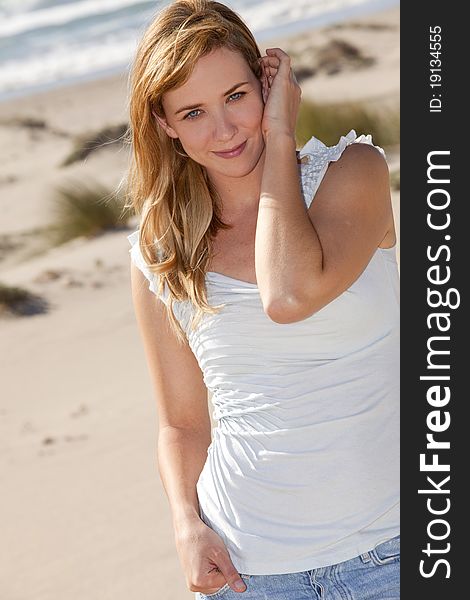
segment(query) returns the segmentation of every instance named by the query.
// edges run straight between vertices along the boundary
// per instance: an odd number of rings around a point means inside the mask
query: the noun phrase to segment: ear
[[[160,126],[164,129],[168,136],[176,139],[179,137],[177,133],[168,125],[165,119],[159,116],[152,109],[152,113],[154,117],[157,121]]]

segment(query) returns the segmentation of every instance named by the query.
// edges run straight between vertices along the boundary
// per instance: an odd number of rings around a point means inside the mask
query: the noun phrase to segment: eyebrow
[[[200,103],[195,105],[183,107],[177,110],[174,114],[176,115],[181,112],[189,110],[193,110],[199,107],[205,105],[202,103]],[[249,82],[248,81],[244,81],[236,84],[223,94],[223,96],[226,96],[230,94],[239,87],[245,84],[249,84]]]

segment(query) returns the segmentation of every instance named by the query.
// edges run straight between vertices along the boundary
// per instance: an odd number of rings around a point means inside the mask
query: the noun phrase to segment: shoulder
[[[347,135],[341,137],[335,145],[328,146],[314,136],[307,142],[299,152],[299,158],[303,164],[301,166],[301,184],[305,201],[308,209],[318,190],[343,183],[348,186],[361,184],[373,187],[378,184],[384,186],[389,185],[389,172],[384,150],[380,146],[374,145],[370,134],[357,136],[355,130],[351,130]]]
[[[346,146],[342,152],[337,162],[344,162],[347,160],[365,164],[370,163],[372,166],[377,165],[388,165],[383,154],[377,146],[356,141]]]
[[[152,293],[156,295],[166,304],[168,303],[168,289],[165,282],[162,292],[160,289],[160,278],[151,270],[150,266],[146,261],[141,251],[140,244],[140,228],[126,237],[130,245],[129,250],[131,261],[133,277],[133,281],[137,281],[141,288],[142,276],[144,276],[148,283],[148,288]],[[155,249],[157,256],[160,256],[160,249],[155,245]],[[142,272],[139,280],[137,276],[137,271]]]
[[[388,166],[384,155],[378,147],[371,144],[366,144],[359,142],[355,142],[346,146],[337,162],[344,164],[349,163],[353,164],[357,167],[374,169],[379,171],[388,170]]]
[[[325,163],[323,176],[318,183],[315,200],[308,208],[307,212],[315,226],[323,222],[326,229],[331,225],[333,233],[339,228],[337,220],[342,220],[358,230],[363,226],[366,230],[374,231],[375,227],[386,232],[391,226],[392,219],[389,172],[387,163],[382,149],[370,143],[370,136],[350,139],[336,147],[331,147],[331,155],[335,158]],[[359,141],[365,139],[367,143]]]
[[[335,176],[335,180],[340,179],[347,183],[359,184],[360,186],[372,187],[386,183],[388,186],[389,178],[389,171],[387,162],[383,154],[374,145],[361,143],[352,143],[345,148],[337,160],[329,165],[329,171]]]

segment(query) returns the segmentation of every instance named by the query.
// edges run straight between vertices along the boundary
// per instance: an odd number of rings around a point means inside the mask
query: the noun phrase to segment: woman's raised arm
[[[281,182],[283,164],[265,175],[264,180],[271,193],[261,198],[256,243],[266,251],[256,254],[258,286],[266,285],[260,294],[269,290],[269,301],[265,301],[265,311],[272,320],[279,323],[290,323],[305,319],[322,308],[350,287],[363,271],[385,236],[393,230],[393,215],[390,194],[389,172],[386,160],[376,148],[367,144],[352,144],[347,146],[339,160],[330,164],[312,203],[306,214],[299,198],[290,198],[291,194],[300,195],[297,183],[298,174],[294,174],[294,161],[286,166],[284,190],[281,183],[274,185],[277,177]],[[295,192],[288,193],[289,177],[296,184],[289,187]],[[273,154],[281,152],[278,145]]]

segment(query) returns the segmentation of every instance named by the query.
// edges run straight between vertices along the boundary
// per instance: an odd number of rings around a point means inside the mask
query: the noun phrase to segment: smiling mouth
[[[237,146],[230,149],[221,151],[217,151],[217,153],[227,153],[232,152],[240,148],[243,144],[242,142],[241,144]]]
[[[246,145],[246,139],[245,142],[244,142],[238,146],[229,150],[213,152],[215,154],[225,158],[229,158],[237,156],[243,151]]]

